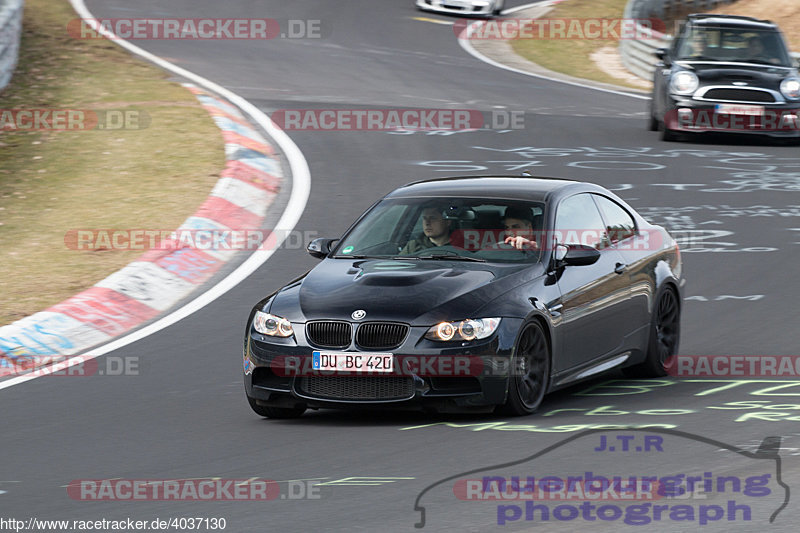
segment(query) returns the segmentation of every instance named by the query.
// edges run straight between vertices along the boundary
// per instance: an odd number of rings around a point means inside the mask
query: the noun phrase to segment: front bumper
[[[496,2],[490,2],[487,4],[474,4],[468,0],[417,0],[416,5],[418,8],[429,11],[464,16],[490,16],[494,14]]]
[[[338,408],[371,407],[430,410],[442,412],[459,412],[491,407],[505,403],[511,355],[521,320],[504,318],[498,330],[490,338],[466,343],[443,343],[440,348],[434,342],[422,339],[427,327],[413,327],[405,342],[394,351],[395,372],[388,374],[342,374],[310,370],[313,351],[368,355],[376,352],[349,350],[330,350],[314,347],[305,342],[302,330],[297,332],[297,338],[277,340],[265,337],[252,330],[245,340],[244,355],[244,382],[247,395],[264,405],[278,407],[306,406],[312,408]]]
[[[786,137],[791,138],[800,137],[800,102],[770,104],[770,103],[759,104],[734,102],[712,102],[686,97],[670,95],[670,104],[664,117],[664,124],[667,129],[678,132],[693,133],[702,133],[706,132],[765,135],[773,137]],[[717,105],[748,106],[758,106],[764,108],[761,116],[755,115],[720,113]]]

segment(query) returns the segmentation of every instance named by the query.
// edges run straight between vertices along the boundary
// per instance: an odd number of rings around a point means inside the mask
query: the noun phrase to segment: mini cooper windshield
[[[472,198],[394,198],[383,200],[375,206],[351,228],[333,252],[333,258],[390,258],[400,260],[437,260],[511,262],[539,262],[542,247],[535,237],[543,230],[544,211],[542,203],[507,200]]]
[[[722,27],[694,27],[689,35],[683,37],[677,46],[677,59],[691,61],[712,61],[739,62],[772,65],[783,67],[792,67],[791,61],[780,33],[776,31],[765,31],[748,28]]]

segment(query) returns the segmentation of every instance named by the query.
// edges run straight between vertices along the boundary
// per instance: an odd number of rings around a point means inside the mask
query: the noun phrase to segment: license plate
[[[315,370],[322,370],[348,372],[375,372],[377,373],[392,372],[394,359],[392,354],[386,353],[378,353],[374,354],[362,353],[337,353],[314,351],[312,354],[312,368]]]
[[[739,115],[750,116],[763,116],[765,111],[765,106],[749,105],[727,104],[718,104],[715,111],[719,114]]]

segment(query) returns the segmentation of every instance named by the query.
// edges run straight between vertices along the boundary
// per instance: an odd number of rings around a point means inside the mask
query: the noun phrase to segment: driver
[[[747,60],[759,60],[769,62],[775,62],[776,58],[771,55],[766,49],[765,45],[761,37],[757,36],[754,36],[748,39],[747,48]]]
[[[423,209],[422,216],[423,235],[409,241],[402,249],[399,253],[402,255],[407,255],[416,253],[425,249],[440,246],[444,246],[450,243],[451,230],[451,223],[452,221],[443,217],[443,210],[439,207],[432,206]]]

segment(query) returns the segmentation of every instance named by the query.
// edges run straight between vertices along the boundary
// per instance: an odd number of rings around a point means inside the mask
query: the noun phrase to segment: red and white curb
[[[0,328],[0,377],[18,374],[84,351],[134,329],[177,305],[210,278],[236,254],[236,250],[201,250],[176,244],[174,248],[147,251],[138,259],[84,291],[50,308]],[[206,201],[177,230],[225,230],[260,227],[283,182],[283,173],[275,148],[258,133],[235,107],[190,84],[184,85],[194,93],[222,131],[225,142],[226,166]]]

